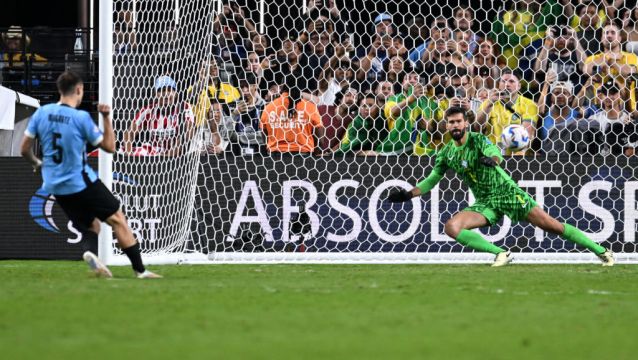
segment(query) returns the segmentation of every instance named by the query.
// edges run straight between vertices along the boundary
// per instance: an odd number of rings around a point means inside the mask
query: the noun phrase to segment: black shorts
[[[85,189],[77,193],[66,195],[55,195],[57,201],[64,211],[67,216],[80,231],[85,231],[89,229],[95,218],[105,221],[109,217],[117,212],[120,208],[120,203],[99,179],[91,184]]]

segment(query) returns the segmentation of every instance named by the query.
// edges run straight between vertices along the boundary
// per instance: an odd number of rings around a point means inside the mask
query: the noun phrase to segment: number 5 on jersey
[[[53,156],[53,161],[57,164],[63,163],[62,162],[63,158],[63,148],[58,144],[58,140],[63,136],[59,133],[55,132],[53,134],[53,147],[56,152]]]

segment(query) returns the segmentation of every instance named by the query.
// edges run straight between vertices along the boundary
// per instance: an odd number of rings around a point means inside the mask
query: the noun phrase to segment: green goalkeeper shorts
[[[462,210],[465,211],[470,211],[478,213],[482,215],[486,218],[490,225],[497,223],[504,215],[508,216],[511,220],[517,222],[522,220],[526,220],[528,214],[537,204],[531,196],[521,189],[521,190],[506,193],[501,195],[495,196],[485,199],[477,199],[474,204]]]

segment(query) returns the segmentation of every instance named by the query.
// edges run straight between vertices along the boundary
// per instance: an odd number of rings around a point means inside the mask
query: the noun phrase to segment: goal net
[[[162,0],[152,1],[113,0],[113,74],[113,93],[114,123],[120,150],[113,158],[113,192],[118,196],[148,262],[491,262],[493,255],[474,252],[445,235],[444,223],[476,200],[468,189],[451,171],[428,195],[398,205],[386,201],[389,192],[402,188],[408,190],[430,173],[439,150],[451,139],[445,128],[444,111],[453,106],[463,107],[470,122],[469,131],[482,133],[503,149],[505,171],[551,215],[584,231],[590,238],[615,252],[619,261],[634,262],[638,259],[635,243],[638,217],[636,82],[638,62],[638,15],[631,6],[573,5],[568,1],[411,1],[359,2],[346,0],[242,1]],[[597,258],[581,247],[532,226],[505,217],[491,227],[476,229],[488,240],[515,253],[516,262],[591,262]],[[521,151],[506,149],[508,125],[521,124],[527,131],[530,143]],[[121,263],[124,258],[110,238],[100,238],[113,243],[109,263]]]

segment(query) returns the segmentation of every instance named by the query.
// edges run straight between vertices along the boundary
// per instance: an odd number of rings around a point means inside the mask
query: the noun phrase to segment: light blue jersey
[[[96,146],[103,140],[103,133],[94,123],[87,111],[78,110],[64,104],[50,104],[42,107],[34,113],[24,134],[31,138],[38,138],[41,144],[43,154],[42,173],[44,190],[55,195],[66,195],[76,193],[85,189],[87,185],[97,180],[97,174],[88,166],[86,154],[86,142]]]

